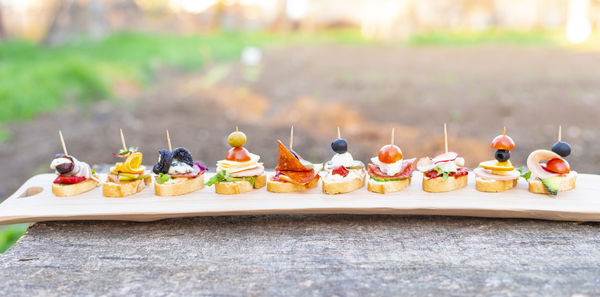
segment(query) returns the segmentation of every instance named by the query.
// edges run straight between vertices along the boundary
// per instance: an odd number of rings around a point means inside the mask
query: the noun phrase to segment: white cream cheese
[[[436,167],[440,168],[442,171],[447,172],[457,172],[458,168],[458,167],[455,161],[449,161],[447,162],[442,162],[437,164]]]
[[[324,182],[329,183],[340,182],[347,181],[353,179],[360,179],[364,178],[364,171],[361,169],[351,169],[348,174],[344,177],[338,174],[333,174],[329,171],[323,178]]]
[[[349,167],[353,166],[354,162],[352,155],[348,152],[341,154],[336,154],[332,157],[331,162],[332,166],[335,167],[343,166],[345,167]]]
[[[72,161],[67,158],[61,157],[54,159],[51,163],[50,167],[51,169],[55,169],[60,165],[64,164],[73,163]]]
[[[193,170],[193,168],[187,164],[183,162],[177,161],[173,161],[169,169],[168,174],[172,175],[183,174],[194,171]]]
[[[372,159],[371,157],[371,162],[379,167],[382,172],[389,176],[393,176],[402,171],[403,167],[403,160],[399,160],[393,163],[387,164],[380,161],[378,157],[373,157]]]

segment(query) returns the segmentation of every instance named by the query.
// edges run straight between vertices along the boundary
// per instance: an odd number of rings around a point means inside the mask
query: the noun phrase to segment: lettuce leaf
[[[159,173],[159,174],[156,179],[156,181],[158,184],[162,184],[170,180],[171,178],[172,177],[168,174]]]
[[[517,171],[521,174],[519,175],[527,181],[531,178],[531,172],[528,170],[524,168],[517,168]]]
[[[218,172],[205,183],[206,186],[211,186],[217,183],[222,182],[232,182],[245,180],[251,183],[253,187],[256,186],[256,181],[257,177],[256,176],[244,177],[232,177],[230,173],[224,170],[223,170],[219,172]]]

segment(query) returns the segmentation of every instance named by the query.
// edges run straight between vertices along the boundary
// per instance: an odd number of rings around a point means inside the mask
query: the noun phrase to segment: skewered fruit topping
[[[241,147],[245,144],[247,140],[246,136],[243,132],[239,131],[235,131],[230,134],[227,139],[228,143],[231,147]]]
[[[490,146],[494,149],[501,150],[511,150],[515,148],[515,144],[513,140],[510,136],[504,135],[500,135],[496,137],[495,137],[492,142]]]
[[[556,142],[552,147],[552,151],[564,158],[565,157],[569,156],[571,152],[571,147],[568,143],[564,142]]]
[[[486,161],[479,164],[482,168],[494,171],[510,171],[514,170],[514,168],[511,162],[507,161],[499,162],[495,160],[489,160],[491,161]]]
[[[116,163],[115,167],[111,168],[111,172],[117,172],[137,174],[144,173],[145,167],[141,165],[143,157],[142,153],[136,152],[129,155],[124,162],[120,162]]]
[[[332,150],[337,153],[340,154],[346,153],[348,149],[348,145],[346,140],[344,139],[335,139],[331,144]]]
[[[548,171],[551,172],[561,174],[567,174],[570,172],[570,168],[568,163],[564,160],[559,158],[556,158],[549,160],[543,168]]]
[[[178,160],[192,167],[194,162],[192,156],[189,150],[185,149],[187,148],[178,147],[173,150],[173,158]]]
[[[169,170],[173,157],[173,153],[167,150],[163,149],[159,151],[160,155],[158,161],[154,166],[152,171],[156,174],[161,174],[159,173],[167,174]]]
[[[387,164],[391,164],[396,162],[400,160],[402,160],[403,156],[401,151],[399,147],[395,145],[390,144],[384,146],[379,150],[378,157],[380,162]]]
[[[502,149],[498,149],[495,154],[495,159],[499,161],[500,162],[505,162],[509,160],[510,158],[510,152],[507,150]]]
[[[245,148],[241,147],[234,147],[230,149],[226,155],[225,159],[229,161],[244,162],[252,160],[248,152]]]

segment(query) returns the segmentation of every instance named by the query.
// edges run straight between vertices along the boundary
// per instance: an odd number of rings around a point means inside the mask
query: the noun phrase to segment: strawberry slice
[[[59,175],[53,182],[53,183],[58,184],[76,184],[85,181],[86,179],[85,177],[75,176],[65,176]]]
[[[341,177],[346,177],[349,173],[349,171],[342,165],[340,165],[340,166],[332,170],[332,174],[334,175],[337,174],[343,176]]]

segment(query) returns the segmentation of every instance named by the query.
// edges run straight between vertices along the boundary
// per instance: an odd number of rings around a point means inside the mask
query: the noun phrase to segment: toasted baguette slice
[[[326,183],[324,179],[322,185],[323,187],[323,193],[328,194],[337,194],[348,193],[359,189],[363,187],[365,183],[364,176],[360,178],[353,178],[349,180],[345,181],[337,182],[327,182]]]
[[[442,177],[438,177],[430,179],[423,177],[423,190],[427,192],[435,193],[453,191],[462,188],[466,186],[468,181],[468,175],[464,175],[457,178],[452,176],[451,176],[445,181],[442,180]]]
[[[84,181],[76,184],[52,184],[52,191],[56,196],[63,197],[71,196],[76,195],[87,192],[93,189],[99,185],[99,181],[92,179],[88,179]],[[99,177],[95,176],[96,180]]]
[[[395,181],[387,181],[383,182],[372,180],[374,179],[369,178],[368,183],[368,190],[375,193],[379,193],[383,194],[401,191],[409,186],[411,182],[411,177]]]
[[[152,183],[152,179],[149,175],[147,178],[131,181],[121,181],[117,183],[108,181],[103,184],[103,196],[108,197],[123,197],[135,194],[140,192],[144,189],[146,185]]]
[[[316,175],[308,184],[304,185],[300,185],[287,182],[283,182],[268,180],[267,183],[267,189],[269,192],[280,193],[298,192],[303,191],[314,188],[318,185],[319,175]]]
[[[226,182],[220,182],[215,184],[215,192],[218,194],[224,194],[229,195],[234,194],[238,194],[251,191],[253,189],[258,189],[264,187],[267,179],[264,173],[261,175],[256,177],[255,187],[249,181],[243,180],[244,181]]]
[[[495,180],[487,180],[477,177],[476,180],[476,190],[483,192],[494,192],[492,193],[502,192],[514,188],[517,184],[518,179],[506,180],[499,181]]]
[[[562,192],[572,190],[576,188],[576,180],[577,174],[575,171],[571,171],[568,175],[563,178],[559,187],[558,192]],[[545,187],[542,182],[538,179],[531,178],[529,181],[529,190],[531,193],[544,194],[550,194]]]
[[[154,183],[155,193],[158,196],[177,196],[186,194],[202,189],[204,186],[204,175],[200,175],[194,178],[174,178],[173,181],[174,182],[162,184]]]

